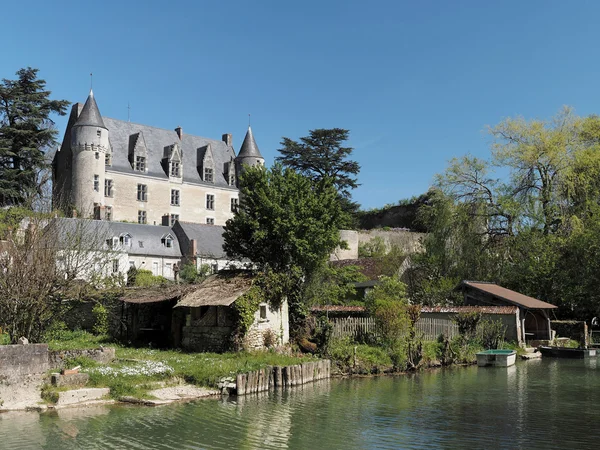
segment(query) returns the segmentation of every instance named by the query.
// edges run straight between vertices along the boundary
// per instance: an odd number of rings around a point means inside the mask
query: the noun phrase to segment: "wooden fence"
[[[330,319],[333,326],[332,335],[333,338],[340,338],[349,337],[355,339],[367,335],[377,335],[378,331],[374,318],[370,317],[349,317],[345,318],[334,318]],[[458,334],[458,326],[450,320],[434,318],[427,318],[421,317],[416,326],[418,331],[422,333],[424,340],[435,340],[440,334],[444,334],[447,338],[452,338]]]

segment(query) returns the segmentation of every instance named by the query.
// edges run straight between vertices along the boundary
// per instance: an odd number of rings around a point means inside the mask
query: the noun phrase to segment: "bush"
[[[104,335],[108,334],[109,329],[108,316],[108,311],[101,303],[97,303],[92,309],[92,313],[95,319],[94,324],[92,331],[97,335]]]
[[[478,324],[477,334],[481,341],[481,343],[485,349],[498,349],[504,341],[504,339],[507,327],[499,320],[483,320]]]
[[[205,264],[200,267],[200,270],[197,270],[195,263],[189,263],[182,266],[180,273],[180,278],[184,281],[188,283],[199,283],[207,277],[211,270],[210,266]]]
[[[133,285],[137,287],[150,287],[167,284],[168,280],[161,276],[154,276],[150,270],[137,269],[135,276],[135,280]]]

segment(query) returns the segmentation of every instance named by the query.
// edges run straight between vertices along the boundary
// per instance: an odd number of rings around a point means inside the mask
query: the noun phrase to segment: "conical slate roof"
[[[92,126],[104,128],[106,129],[101,115],[95,100],[94,95],[92,90],[90,90],[90,93],[82,110],[74,126]]]
[[[261,154],[256,143],[250,126],[249,125],[246,135],[239,152],[238,157],[257,157],[262,158]]]

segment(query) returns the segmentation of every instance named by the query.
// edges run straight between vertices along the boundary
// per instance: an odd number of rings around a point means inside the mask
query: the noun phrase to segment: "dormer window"
[[[143,156],[136,156],[135,165],[135,170],[143,172],[146,170],[146,158]]]
[[[205,168],[204,171],[204,181],[207,182],[211,182],[211,184],[214,180],[213,179],[213,169],[211,168]]]
[[[171,163],[170,174],[171,177],[180,177],[180,163],[176,161],[172,161]]]
[[[125,247],[129,247],[131,246],[132,238],[130,234],[126,233],[126,234],[121,235],[119,239],[120,243]]]
[[[97,129],[97,137],[101,137],[101,130],[99,129]]]
[[[161,238],[161,242],[164,246],[168,248],[172,248],[174,239],[173,238],[170,234],[166,234],[168,235],[165,235]]]

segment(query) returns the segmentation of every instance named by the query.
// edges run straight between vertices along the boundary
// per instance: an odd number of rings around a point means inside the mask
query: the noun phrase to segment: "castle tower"
[[[108,131],[103,121],[92,91],[90,93],[81,112],[71,131],[72,171],[72,203],[82,217],[92,217],[104,205],[105,156],[109,149],[109,142]]]
[[[249,127],[241,147],[239,153],[235,159],[236,173],[236,179],[239,180],[244,165],[252,166],[259,165],[264,166],[264,159],[261,154],[256,143],[250,125]]]

